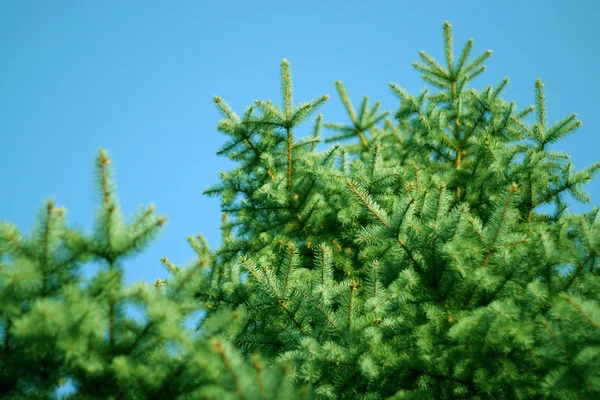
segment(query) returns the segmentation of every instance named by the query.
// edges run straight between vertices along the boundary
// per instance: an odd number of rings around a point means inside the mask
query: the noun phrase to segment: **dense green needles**
[[[166,276],[153,283],[122,284],[126,258],[146,248],[166,221],[155,215],[153,206],[141,209],[129,222],[120,213],[108,154],[101,150],[97,159],[99,205],[94,233],[90,234],[67,227],[64,210],[49,200],[29,238],[8,222],[0,226],[0,393],[10,398],[50,398],[67,379],[74,388],[71,398],[260,399],[314,398],[373,399],[589,399],[600,398],[600,220],[598,207],[585,214],[569,214],[565,196],[588,202],[583,187],[600,167],[600,163],[575,172],[568,156],[547,147],[581,126],[574,113],[553,123],[546,112],[542,81],[535,81],[535,106],[520,109],[500,97],[509,79],[477,92],[469,83],[484,72],[490,50],[472,58],[472,39],[455,58],[450,23],[444,23],[445,59],[441,63],[423,51],[414,66],[431,88],[413,96],[396,84],[389,85],[401,104],[393,113],[381,110],[379,101],[371,107],[366,96],[356,110],[341,82],[335,84],[350,121],[346,124],[326,123],[316,112],[329,96],[302,103],[294,103],[289,61],[281,62],[281,105],[258,100],[239,116],[218,96],[213,100],[224,117],[217,128],[229,138],[218,153],[235,161],[238,167],[220,174],[220,181],[204,192],[220,198],[224,215],[222,245],[212,253],[201,236],[188,238],[198,260],[185,268],[163,257]],[[88,284],[81,281],[80,266],[91,260],[103,266]],[[324,142],[348,141],[317,151],[323,127],[336,132]],[[148,318],[140,322],[126,316],[128,305],[140,305]],[[187,328],[185,318],[200,310],[205,312],[196,331]],[[294,132],[304,122],[313,125],[313,134],[299,139]]]

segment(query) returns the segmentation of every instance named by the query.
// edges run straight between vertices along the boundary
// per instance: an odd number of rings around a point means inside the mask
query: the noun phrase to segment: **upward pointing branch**
[[[283,59],[281,65],[282,87],[282,95],[284,102],[286,120],[290,121],[291,115],[291,107],[293,99],[293,92],[291,79],[290,64],[287,59]]]
[[[335,84],[341,99],[348,112],[351,120],[356,128],[360,124],[353,106],[341,81],[336,81]],[[357,133],[360,138],[361,142],[363,146],[368,147],[368,143],[364,134],[361,130],[357,130]],[[363,109],[366,104],[363,102]]]
[[[110,196],[110,191],[107,174],[107,167],[110,163],[110,160],[103,149],[100,149],[98,159],[97,158],[99,168],[101,169],[101,182],[103,193],[103,200],[105,204],[109,202]]]
[[[293,93],[291,79],[290,64],[287,59],[283,59],[281,66],[282,88],[282,94],[284,105],[286,127],[287,141],[287,190],[291,191],[293,160],[293,135],[290,124],[291,122],[291,107]]]
[[[452,36],[451,25],[448,21],[444,21],[443,30],[444,32],[445,50],[446,59],[448,67],[448,72],[451,78],[453,75],[453,41]]]
[[[538,121],[543,129],[545,128],[546,116],[545,101],[545,97],[543,93],[543,89],[544,85],[540,79],[538,78],[535,83],[536,93],[536,105],[538,117]]]
[[[336,81],[335,84],[341,99],[348,112],[353,123],[355,124],[357,123],[357,119],[355,111],[353,106],[341,81]]]

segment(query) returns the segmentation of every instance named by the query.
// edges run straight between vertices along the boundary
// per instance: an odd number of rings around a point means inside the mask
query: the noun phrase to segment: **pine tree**
[[[5,223],[0,226],[0,313],[2,346],[0,352],[0,394],[7,398],[54,398],[57,387],[69,380],[76,391],[70,398],[81,399],[130,398],[134,399],[215,398],[256,398],[263,392],[263,398],[293,397],[285,362],[278,368],[267,368],[258,356],[252,364],[244,364],[240,353],[225,339],[240,329],[241,314],[235,311],[207,320],[203,337],[198,337],[184,323],[187,316],[200,309],[192,289],[210,278],[204,271],[210,261],[210,252],[202,236],[187,238],[199,257],[197,263],[180,271],[164,259],[164,264],[174,272],[165,291],[165,280],[159,279],[153,284],[142,282],[126,287],[123,282],[123,264],[126,259],[146,247],[161,230],[167,219],[155,215],[153,205],[140,209],[128,224],[120,211],[110,160],[106,152],[100,149],[96,165],[98,180],[97,192],[100,202],[93,235],[66,226],[65,209],[56,207],[52,199],[47,202],[30,237],[24,237],[15,226]],[[103,266],[87,283],[83,281],[80,268],[92,260]],[[140,321],[127,316],[125,309],[133,304],[143,309],[148,320]]]
[[[574,113],[551,124],[547,121],[542,82],[535,81],[535,106],[520,110],[499,97],[509,79],[476,92],[468,84],[483,72],[490,50],[472,59],[473,40],[468,41],[455,61],[450,24],[444,23],[445,60],[442,64],[423,51],[414,66],[433,89],[412,96],[396,84],[389,85],[401,101],[392,121],[365,97],[356,111],[340,81],[335,84],[350,118],[350,124],[323,124],[319,114],[311,137],[296,140],[293,132],[327,97],[294,105],[289,63],[285,59],[281,65],[282,99],[280,107],[269,101],[257,101],[239,118],[220,97],[214,100],[225,117],[218,129],[232,138],[219,152],[239,163],[235,170],[221,174],[221,183],[207,189],[206,194],[219,196],[234,232],[216,252],[214,281],[197,292],[212,305],[208,315],[226,304],[245,309],[248,323],[236,339],[242,350],[294,362],[296,382],[308,383],[319,398],[596,398],[600,396],[600,299],[597,255],[600,250],[598,208],[581,215],[567,213],[566,193],[578,200],[589,201],[582,187],[600,167],[599,163],[575,173],[568,156],[547,147],[581,126]],[[339,133],[324,142],[352,139],[356,142],[316,151],[322,125]],[[555,205],[552,216],[539,210],[547,205]]]
[[[281,104],[258,100],[239,117],[219,96],[214,101],[224,117],[217,129],[230,137],[218,153],[238,163],[234,170],[221,173],[221,181],[204,192],[221,199],[223,244],[212,253],[201,236],[187,238],[199,257],[193,264],[181,268],[165,257],[161,261],[170,273],[167,279],[125,287],[122,272],[125,258],[145,248],[165,223],[151,207],[142,209],[128,224],[119,212],[108,155],[100,150],[97,165],[100,206],[93,235],[65,226],[65,211],[49,200],[30,239],[9,223],[0,226],[0,392],[13,397],[50,397],[60,381],[71,378],[77,391],[72,398],[213,398],[510,399],[594,399],[600,397],[600,276],[597,257],[600,252],[600,208],[581,214],[569,213],[565,195],[589,203],[583,187],[600,167],[600,163],[575,172],[569,157],[548,147],[581,126],[575,114],[548,123],[542,81],[534,82],[535,106],[520,110],[500,97],[509,79],[479,91],[470,87],[471,81],[484,72],[490,50],[472,59],[473,40],[468,41],[455,61],[450,23],[444,22],[445,60],[441,63],[423,51],[414,66],[431,88],[413,96],[394,83],[389,86],[401,102],[393,117],[365,97],[356,111],[341,81],[335,85],[350,120],[349,124],[324,123],[321,114],[315,118],[311,136],[296,138],[298,127],[309,120],[329,96],[294,104],[290,62],[281,63]],[[92,259],[104,267],[89,283],[82,282],[80,266]],[[126,317],[126,305],[135,303],[147,310],[147,322]],[[205,312],[195,332],[185,327],[186,317],[200,309]],[[337,133],[322,141],[323,127]],[[319,151],[322,142],[335,144]]]

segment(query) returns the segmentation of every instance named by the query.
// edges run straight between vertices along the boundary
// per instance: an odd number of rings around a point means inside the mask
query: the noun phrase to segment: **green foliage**
[[[123,260],[144,249],[159,232],[167,219],[154,215],[154,205],[140,210],[128,224],[120,213],[108,155],[101,149],[97,161],[99,206],[93,235],[89,235],[66,227],[64,208],[55,208],[53,200],[48,201],[30,238],[24,238],[15,226],[5,223],[0,226],[0,319],[2,346],[0,350],[0,393],[9,398],[53,398],[57,387],[70,380],[76,391],[70,398],[238,398],[241,393],[248,398],[288,396],[293,387],[283,383],[290,379],[286,365],[268,368],[257,356],[253,364],[245,363],[241,353],[229,341],[241,328],[243,314],[236,310],[221,308],[216,316],[205,319],[202,338],[183,323],[189,314],[205,306],[197,303],[194,288],[210,281],[211,277],[205,270],[211,258],[208,248],[201,236],[188,239],[198,255],[198,262],[187,268],[181,269],[162,259],[174,275],[167,283],[159,278],[154,285],[141,282],[128,287],[123,284]],[[89,260],[101,263],[102,269],[88,282],[82,282],[80,267]],[[142,323],[126,316],[126,307],[133,305],[143,308],[148,321]]]
[[[107,155],[100,150],[97,167],[100,204],[93,236],[65,226],[64,211],[49,201],[30,239],[24,237],[9,223],[0,227],[0,352],[0,391],[15,398],[51,397],[59,383],[71,378],[77,391],[71,398],[267,398],[456,399],[461,398],[588,399],[600,398],[600,269],[600,208],[581,214],[570,214],[564,198],[567,194],[580,201],[590,201],[582,188],[600,167],[600,163],[575,172],[568,156],[546,148],[581,126],[574,114],[549,124],[541,80],[535,82],[535,106],[521,110],[499,97],[509,79],[477,91],[468,85],[484,71],[490,50],[472,59],[473,40],[469,40],[455,61],[450,23],[444,23],[445,65],[423,51],[415,67],[432,89],[413,96],[394,83],[390,88],[402,101],[393,121],[365,98],[356,111],[341,81],[335,84],[350,119],[349,125],[326,123],[317,115],[311,136],[298,139],[293,133],[328,97],[294,105],[289,61],[281,62],[282,93],[281,107],[268,100],[255,102],[239,117],[219,96],[214,101],[224,118],[217,129],[230,137],[218,153],[236,161],[237,167],[221,174],[221,181],[204,192],[222,199],[224,243],[212,253],[201,236],[187,238],[198,257],[190,266],[180,267],[163,257],[169,276],[150,284],[123,285],[123,260],[146,248],[166,221],[154,215],[154,206],[141,210],[129,224],[120,213]],[[91,260],[104,266],[89,283],[81,282],[80,265]],[[322,126],[338,132],[326,141],[351,140],[319,151]],[[143,323],[127,318],[125,308],[132,303],[144,309],[148,320]],[[186,327],[185,319],[197,311],[205,312],[196,332]],[[539,210],[554,204],[552,216]]]

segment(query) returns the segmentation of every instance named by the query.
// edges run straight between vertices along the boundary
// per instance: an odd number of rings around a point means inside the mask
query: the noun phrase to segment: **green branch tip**
[[[107,155],[104,149],[100,148],[99,151],[98,162],[102,165],[110,165],[110,160]]]

